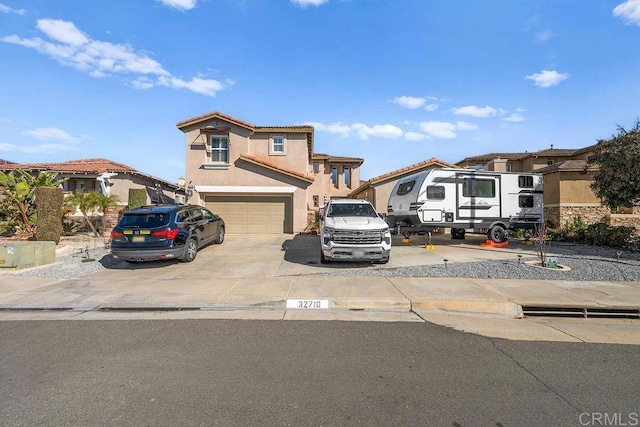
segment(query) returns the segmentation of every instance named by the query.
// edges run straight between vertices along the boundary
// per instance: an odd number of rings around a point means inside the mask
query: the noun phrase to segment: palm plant
[[[102,225],[101,229],[100,234],[103,235],[106,228],[106,217],[112,207],[113,208],[119,206],[119,197],[115,195],[111,194],[106,194],[99,192],[93,192],[89,194],[94,200],[95,204],[95,208],[99,209],[103,214],[102,219]]]
[[[98,237],[98,233],[88,215],[89,212],[94,211],[98,207],[98,203],[96,199],[95,192],[91,192],[77,191],[70,199],[78,208],[82,214],[86,222],[90,228],[95,237]]]

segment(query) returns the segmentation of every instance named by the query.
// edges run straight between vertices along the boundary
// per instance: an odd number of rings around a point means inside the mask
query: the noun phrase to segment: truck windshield
[[[327,214],[328,217],[353,217],[357,216],[364,217],[376,217],[377,214],[371,205],[367,204],[336,204],[334,205],[330,205],[329,210]]]

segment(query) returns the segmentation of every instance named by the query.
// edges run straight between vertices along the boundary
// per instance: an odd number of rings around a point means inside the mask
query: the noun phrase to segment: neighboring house
[[[553,228],[573,223],[578,217],[589,224],[602,222],[612,225],[634,226],[640,230],[640,206],[636,206],[628,212],[620,212],[612,213],[593,192],[590,186],[597,167],[587,165],[589,157],[593,155],[596,146],[592,145],[581,149],[550,149],[529,153],[492,153],[466,158],[455,164],[460,167],[469,167],[487,170],[521,172],[536,172],[544,175],[544,197],[545,219]]]
[[[216,111],[179,122],[177,126],[186,136],[186,189],[192,193],[190,202],[204,205],[224,218],[229,233],[291,233],[303,231],[314,214],[330,197],[345,197],[359,181],[359,168],[364,159],[314,153],[314,130],[312,126],[257,126]]]
[[[362,183],[358,188],[351,192],[348,197],[367,200],[372,203],[378,213],[387,213],[387,208],[390,195],[396,183],[402,178],[428,169],[439,168],[454,168],[457,166],[434,158],[433,158],[376,177]]]
[[[56,172],[59,178],[68,178],[62,187],[65,192],[75,193],[77,191],[99,191],[105,194],[115,194],[119,199],[121,205],[127,206],[130,188],[142,188],[147,190],[148,202],[174,203],[176,192],[182,191],[178,185],[140,172],[129,166],[106,159],[96,158],[92,159],[74,160],[57,163],[37,163],[29,164],[7,163],[0,163],[0,170],[6,172],[16,169],[21,169],[34,175],[41,171]]]

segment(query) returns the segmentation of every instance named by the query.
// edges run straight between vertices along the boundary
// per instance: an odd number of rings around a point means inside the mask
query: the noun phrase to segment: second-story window
[[[350,188],[351,186],[351,171],[349,167],[343,167],[344,183],[346,187]]]
[[[228,154],[229,147],[228,136],[210,136],[211,146],[211,163],[229,163],[229,152]]]
[[[274,135],[269,139],[271,139],[270,154],[281,155],[285,154],[286,153],[285,148],[285,137],[282,135]]]
[[[332,167],[331,170],[331,182],[334,187],[338,187],[338,171],[337,167]]]
[[[313,170],[314,174],[318,174],[320,171],[320,167],[319,162],[314,162],[313,165]]]

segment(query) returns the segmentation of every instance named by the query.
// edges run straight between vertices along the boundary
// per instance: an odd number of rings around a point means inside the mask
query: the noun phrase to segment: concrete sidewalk
[[[428,321],[487,336],[515,339],[606,342],[640,344],[640,319],[523,318],[523,307],[574,307],[578,311],[601,310],[640,310],[640,282],[591,282],[399,277],[337,277],[316,276],[245,278],[202,278],[152,277],[131,279],[124,276],[94,274],[71,280],[36,278],[0,277],[0,320],[43,319],[145,319],[149,318],[313,320]],[[299,309],[296,305],[302,301],[311,301],[324,308]]]

